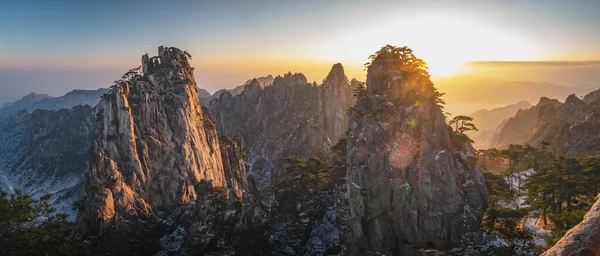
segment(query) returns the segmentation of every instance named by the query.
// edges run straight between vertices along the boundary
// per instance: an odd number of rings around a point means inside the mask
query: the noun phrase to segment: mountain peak
[[[585,105],[584,101],[583,101],[574,94],[570,94],[567,98],[566,97],[565,104],[574,105]]]
[[[404,245],[409,244],[419,247],[435,248],[459,244],[461,233],[478,230],[487,200],[485,181],[479,169],[466,159],[474,150],[469,142],[461,142],[446,123],[444,114],[435,102],[437,96],[424,66],[407,47],[385,46],[373,56],[367,72],[367,94],[359,97],[357,102],[350,112],[350,118],[346,144],[346,180],[349,194],[352,199],[349,203],[351,222],[350,228],[357,239],[364,239],[366,243],[350,248],[353,253],[389,248],[402,254],[414,254]],[[411,209],[419,209],[419,219],[428,220],[424,222],[411,217]],[[468,229],[455,224],[457,219],[462,221]],[[395,208],[399,205],[410,205],[410,209],[403,207]],[[376,193],[371,192],[373,187],[378,188]],[[444,234],[458,234],[453,237]]]
[[[35,100],[41,100],[46,98],[50,98],[52,97],[46,94],[40,94],[32,92],[22,98],[22,100],[30,100],[28,101]]]
[[[304,85],[308,83],[308,81],[304,74],[300,73],[293,73],[289,72],[285,74],[283,75],[285,76],[278,76],[274,78],[273,83],[274,86],[280,86],[285,85],[289,86],[298,85]]]
[[[179,70],[178,75],[183,75],[189,78],[193,78],[193,74],[187,74],[189,73],[193,73],[193,69],[190,65],[188,60],[191,59],[191,55],[186,51],[181,50],[175,47],[168,47],[160,46],[158,49],[158,56],[149,57],[147,53],[142,56],[142,72],[144,76],[153,74],[168,68],[175,68]]]
[[[332,83],[339,84],[348,84],[348,80],[345,74],[344,69],[341,63],[337,63],[332,66],[332,67],[326,78],[323,81],[324,84]]]
[[[583,101],[587,104],[589,104],[599,100],[600,98],[600,89],[596,90],[595,90],[591,92],[590,92],[584,96]]]
[[[551,105],[549,104],[553,105],[560,104],[560,102],[556,99],[551,99],[547,97],[543,96],[544,97],[541,97],[539,101],[536,105],[538,106]]]

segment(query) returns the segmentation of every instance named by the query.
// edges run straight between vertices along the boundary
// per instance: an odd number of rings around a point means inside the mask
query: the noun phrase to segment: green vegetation
[[[322,189],[330,180],[330,171],[331,167],[325,162],[316,157],[311,157],[307,160],[294,157],[287,157],[283,159],[286,166],[284,174],[275,185],[270,188],[271,192],[281,193],[285,196],[293,199],[301,195],[310,189],[317,190]]]
[[[62,213],[57,213],[55,209],[48,202],[51,196],[48,194],[36,199],[16,189],[11,195],[5,192],[0,192],[0,246],[2,255],[83,255],[87,254],[86,244],[69,236],[67,215]]]
[[[530,209],[540,212],[542,219],[546,225],[550,224],[553,236],[548,241],[553,244],[571,228],[580,222],[593,203],[595,197],[598,193],[597,185],[600,180],[598,177],[600,173],[600,158],[569,158],[560,156],[554,158],[548,168],[541,168],[528,178],[524,187],[526,190],[527,202],[531,204]]]
[[[369,62],[365,63],[365,66],[368,67],[376,61],[380,61],[390,63],[398,66],[402,69],[400,71],[405,74],[408,73],[414,73],[429,77],[428,67],[425,61],[416,57],[413,53],[412,49],[406,46],[400,47],[389,45],[385,45],[379,50],[373,54],[369,56]]]
[[[473,123],[472,124],[473,118],[468,116],[462,115],[458,115],[460,116],[456,116],[450,120],[449,125],[454,126],[454,131],[457,133],[463,134],[468,131],[479,131]]]
[[[596,195],[600,192],[600,157],[589,157],[573,158],[562,156],[556,156],[549,152],[547,142],[541,141],[537,147],[515,145],[511,145],[505,150],[488,149],[478,151],[479,166],[488,170],[496,169],[494,172],[484,171],[485,176],[490,194],[488,201],[489,206],[485,219],[484,226],[488,232],[496,234],[506,239],[512,239],[523,241],[531,239],[521,224],[526,217],[539,217],[543,227],[551,231],[552,235],[546,238],[547,245],[551,246],[570,229],[580,222],[595,200]],[[519,198],[523,199],[526,207],[520,207],[517,202]],[[504,166],[504,170],[497,170],[498,166]],[[504,164],[497,164],[502,160]]]
[[[456,116],[449,121],[450,129],[452,131],[451,136],[452,141],[456,143],[459,148],[464,149],[466,144],[470,144],[474,142],[473,140],[469,138],[465,132],[470,131],[479,131],[476,127],[472,122],[474,118],[467,116],[463,115]]]
[[[364,83],[360,82],[359,82],[353,90],[353,95],[358,98],[364,98],[366,95],[366,88]]]

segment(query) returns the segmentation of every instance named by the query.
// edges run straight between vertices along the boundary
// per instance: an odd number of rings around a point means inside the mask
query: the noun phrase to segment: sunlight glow
[[[366,57],[374,52],[383,45],[388,44],[399,46],[407,45],[415,51],[416,56],[425,60],[428,64],[432,76],[448,76],[463,72],[466,68],[464,64],[470,61],[483,60],[523,60],[539,58],[537,48],[526,39],[483,23],[469,22],[458,16],[440,14],[414,15],[397,22],[391,21],[378,24],[369,24],[369,27],[353,29],[355,31],[364,31],[342,35],[335,40],[326,43],[327,52],[322,53],[329,59],[345,62],[358,63],[363,63],[367,61]]]

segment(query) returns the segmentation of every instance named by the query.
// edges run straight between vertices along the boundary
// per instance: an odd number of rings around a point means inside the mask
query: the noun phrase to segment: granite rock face
[[[417,72],[408,72],[392,55],[384,54],[374,59],[368,70],[366,90],[359,99],[351,114],[347,144],[346,176],[350,214],[349,221],[351,234],[347,240],[351,252],[358,255],[371,251],[406,254],[411,253],[411,248],[447,248],[458,245],[463,233],[478,230],[487,201],[487,191],[484,178],[473,160],[474,151],[470,144],[459,144],[453,137],[453,132],[446,123],[441,109],[436,102],[437,94],[427,75]]]
[[[31,113],[21,111],[4,121],[0,126],[0,178],[4,184],[1,189],[8,192],[15,188],[34,196],[38,196],[48,193],[54,194],[51,201],[61,212],[69,213],[72,218],[76,215],[72,208],[79,197],[79,185],[88,166],[89,152],[89,143],[91,139],[94,123],[92,116],[92,106],[76,106],[71,109],[52,110],[36,110]]]
[[[222,93],[218,99],[214,99],[209,103],[209,108],[216,120],[219,132],[235,138],[241,138],[243,146],[247,153],[249,166],[249,175],[257,190],[261,191],[269,187],[275,180],[281,176],[281,159],[287,156],[305,157],[316,156],[325,158],[330,154],[330,149],[344,134],[347,129],[347,117],[346,110],[355,103],[355,99],[341,64],[335,64],[322,85],[309,84],[304,75],[288,73],[274,78],[272,85],[263,86],[258,80],[252,80],[245,87],[243,92],[234,96],[227,92]]]
[[[584,217],[583,221],[571,229],[551,248],[542,254],[544,256],[572,256],[595,255],[600,255],[600,200],[598,200],[592,207]]]
[[[141,74],[134,69],[124,81],[118,81],[102,99],[93,112],[99,127],[92,142],[90,170],[86,174],[81,195],[84,206],[80,214],[80,223],[84,231],[90,234],[100,234],[114,226],[115,221],[121,219],[145,219],[155,216],[164,217],[180,206],[193,203],[197,196],[194,186],[203,181],[209,181],[216,187],[231,187],[233,195],[240,195],[242,186],[239,181],[228,183],[215,124],[202,110],[193,73],[193,68],[189,65],[187,53],[173,47],[165,48],[160,46],[158,56],[150,58],[146,54],[142,58]],[[231,166],[237,163],[227,163]]]

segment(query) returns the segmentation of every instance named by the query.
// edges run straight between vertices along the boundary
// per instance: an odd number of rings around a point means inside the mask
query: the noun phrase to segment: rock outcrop
[[[192,204],[197,198],[195,185],[209,181],[213,187],[231,188],[233,195],[238,196],[242,194],[243,180],[230,179],[227,175],[244,175],[238,162],[227,162],[227,167],[234,167],[235,170],[224,171],[223,157],[215,124],[202,110],[197,91],[193,70],[188,61],[189,54],[173,47],[165,48],[160,46],[159,55],[151,58],[146,55],[142,57],[141,75],[133,70],[125,81],[118,81],[102,99],[93,112],[98,124],[98,130],[92,142],[90,170],[86,174],[82,190],[83,209],[80,213],[79,223],[85,234],[102,235],[119,226],[122,220],[145,220],[157,217],[166,217],[180,206]],[[234,154],[228,151],[228,155]]]
[[[474,149],[469,145],[456,140],[453,132],[446,123],[442,110],[437,104],[438,95],[425,70],[410,65],[419,61],[413,58],[405,59],[392,49],[383,48],[368,67],[367,84],[351,114],[347,144],[347,172],[346,176],[350,214],[349,222],[351,234],[347,240],[351,252],[357,255],[375,251],[387,254],[394,253],[404,255],[413,252],[413,248],[448,248],[459,244],[462,234],[478,230],[487,201],[487,189],[481,172],[473,163]],[[408,56],[412,56],[411,52],[404,52]]]
[[[287,156],[293,156],[306,158],[312,156],[327,157],[330,152],[330,148],[342,137],[347,129],[347,117],[346,110],[354,104],[355,98],[341,64],[335,64],[322,85],[309,84],[304,75],[288,73],[274,78],[272,85],[263,86],[256,78],[246,85],[243,92],[235,96],[227,92],[222,93],[219,98],[211,100],[209,108],[216,120],[219,132],[235,138],[241,138],[248,157],[249,171],[252,181],[256,186],[257,190],[263,190],[269,187],[273,181],[281,176],[280,169],[281,159]]]
[[[542,254],[542,256],[569,256],[600,255],[600,200],[598,200],[592,207],[584,217],[583,221],[571,229],[552,247],[547,251]]]
[[[74,218],[76,213],[72,209],[79,197],[79,185],[88,166],[89,152],[89,143],[91,139],[94,123],[92,116],[92,106],[76,106],[71,109],[51,110],[36,110],[31,113],[23,110],[3,122],[0,126],[0,178],[4,183],[2,190],[9,192],[12,188],[17,188],[33,196],[40,196],[47,193],[53,193],[51,201],[61,212],[65,212]]]

